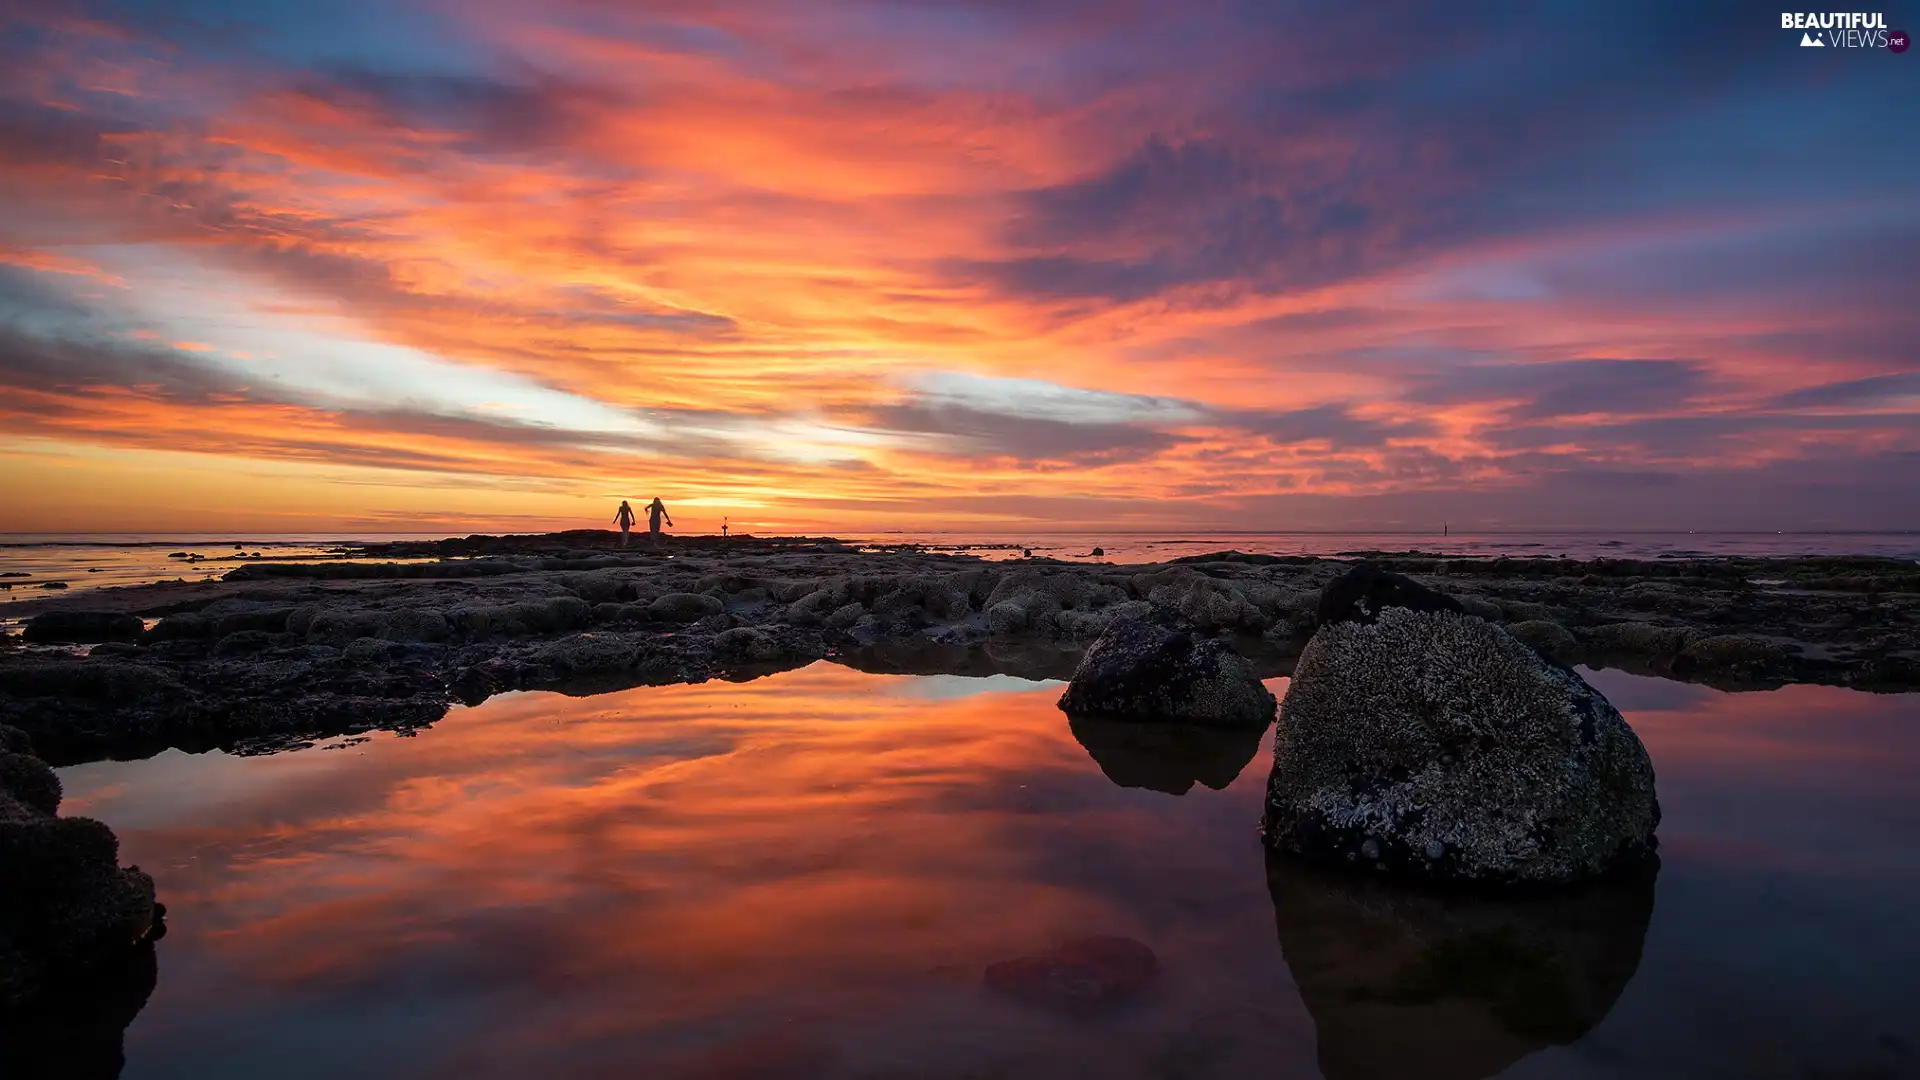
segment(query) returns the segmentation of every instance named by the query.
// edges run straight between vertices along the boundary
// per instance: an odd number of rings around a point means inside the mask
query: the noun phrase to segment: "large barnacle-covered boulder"
[[[1263,828],[1269,846],[1309,858],[1425,880],[1518,883],[1563,883],[1596,876],[1652,850],[1659,812],[1650,757],[1621,715],[1574,671],[1551,662],[1501,629],[1469,614],[1388,606],[1373,610],[1371,619],[1322,625],[1298,661],[1280,716]]]

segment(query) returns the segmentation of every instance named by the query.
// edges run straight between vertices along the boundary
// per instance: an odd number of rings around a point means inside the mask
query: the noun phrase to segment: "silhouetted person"
[[[728,519],[723,517],[722,532],[723,539],[728,536],[729,528]]]
[[[630,530],[636,519],[636,515],[627,501],[623,499],[614,519],[620,530],[622,547],[628,546]],[[655,529],[657,535],[657,523]]]
[[[659,544],[662,534],[662,518],[668,526],[674,524],[664,505],[659,498],[655,497],[647,508],[649,520],[650,540],[655,545]]]

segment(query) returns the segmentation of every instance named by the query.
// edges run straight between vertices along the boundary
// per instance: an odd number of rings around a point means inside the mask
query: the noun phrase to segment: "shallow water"
[[[868,675],[826,663],[749,683],[649,688],[590,698],[514,693],[453,714],[429,731],[262,758],[178,754],[64,769],[68,812],[102,817],[121,834],[124,859],[152,871],[171,910],[156,992],[126,1033],[127,1077],[1306,1077],[1811,1076],[1920,1076],[1912,1019],[1920,997],[1920,804],[1920,699],[1806,686],[1738,695],[1607,671],[1589,675],[1625,712],[1654,755],[1665,814],[1658,878],[1520,906],[1383,891],[1266,862],[1254,833],[1270,743],[1230,737],[1144,744],[1137,728],[1070,726],[1052,704],[1059,686],[1014,679]],[[1160,973],[1142,994],[1104,1010],[1066,1009],[989,993],[984,968],[1094,934],[1129,938],[1153,949]],[[1436,964],[1434,942],[1503,943],[1514,933],[1528,945]]]

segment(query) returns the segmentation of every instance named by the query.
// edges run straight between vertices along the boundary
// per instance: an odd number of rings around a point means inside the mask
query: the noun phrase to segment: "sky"
[[[1920,53],[1802,45],[1773,7],[1712,2],[1399,3],[1092,0],[339,0],[294,6],[241,0],[0,0],[0,531],[481,531],[603,526],[620,499],[664,498],[682,531],[1107,529],[1912,529],[1920,518]]]

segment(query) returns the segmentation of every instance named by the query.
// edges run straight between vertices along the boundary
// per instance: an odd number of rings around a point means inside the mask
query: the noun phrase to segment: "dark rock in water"
[[[1319,860],[1425,880],[1560,884],[1591,877],[1650,852],[1659,818],[1652,766],[1643,746],[1617,711],[1572,670],[1552,663],[1499,628],[1472,616],[1388,608],[1373,623],[1347,622],[1320,628],[1295,668],[1277,730],[1264,827],[1270,846]]]
[[[116,1080],[125,1066],[124,1039],[126,1030],[143,1009],[157,984],[157,959],[154,945],[148,940],[75,980],[61,983],[18,1010],[0,1010],[0,1075],[12,1080]]]
[[[1070,731],[1108,778],[1117,786],[1153,790],[1175,795],[1184,795],[1197,782],[1213,790],[1225,790],[1257,754],[1265,727],[1225,727],[1167,723],[1143,724],[1133,721],[1077,716],[1070,718]]]
[[[69,588],[68,582],[60,581],[49,581],[38,585],[41,590],[65,590]]]
[[[1033,1006],[1068,1012],[1095,1011],[1122,1003],[1144,991],[1158,975],[1158,961],[1151,948],[1139,942],[1122,937],[1098,936],[1070,941],[1051,951],[992,964],[985,969],[984,983],[990,991]]]
[[[56,818],[60,797],[60,783],[49,767],[28,753],[26,737],[14,728],[0,726],[0,808],[0,1015],[22,1006],[50,988],[89,977],[92,972],[123,962],[129,952],[148,938],[157,923],[153,880],[136,868],[119,868],[117,839],[105,825],[88,818]]]
[[[1323,626],[1349,622],[1371,623],[1386,608],[1400,608],[1417,611],[1464,612],[1462,605],[1452,597],[1429,588],[1407,577],[1363,562],[1327,584],[1322,592],[1317,611],[1317,622]]]
[[[1069,715],[1141,721],[1180,721],[1203,724],[1263,728],[1274,718],[1276,703],[1248,663],[1223,641],[1203,636],[1188,626],[1166,626],[1152,621],[1128,619],[1112,623],[1088,649],[1058,703]]]
[[[1653,906],[1657,859],[1577,888],[1540,892],[1491,894],[1411,888],[1369,877],[1342,874],[1270,853],[1266,870],[1284,960],[1316,1025],[1320,1072],[1330,1080],[1474,1080],[1493,1075],[1539,1049],[1573,1042],[1601,1023],[1637,970]]]

